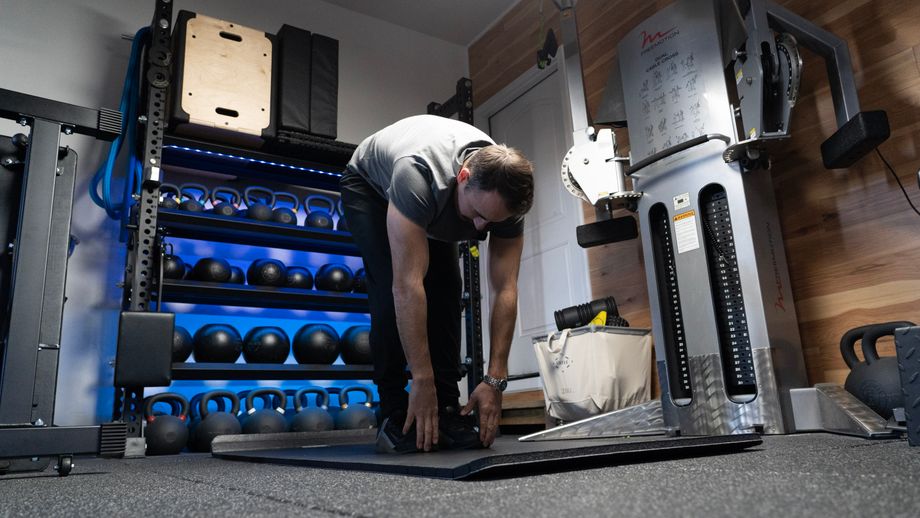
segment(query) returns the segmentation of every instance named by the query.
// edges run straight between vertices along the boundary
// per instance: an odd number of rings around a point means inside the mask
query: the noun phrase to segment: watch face
[[[507,387],[508,382],[506,381],[508,380],[500,380],[498,384],[498,387],[500,391],[504,391]]]

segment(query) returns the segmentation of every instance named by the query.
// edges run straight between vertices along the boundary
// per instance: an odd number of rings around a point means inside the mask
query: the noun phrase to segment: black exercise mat
[[[215,458],[332,469],[366,471],[455,480],[504,476],[524,476],[553,471],[566,471],[629,463],[657,461],[673,458],[709,455],[736,452],[762,443],[758,434],[709,437],[644,437],[522,442],[512,435],[499,438],[490,449],[403,454],[376,454],[374,444],[324,445],[308,445],[297,448],[237,451],[214,453]]]

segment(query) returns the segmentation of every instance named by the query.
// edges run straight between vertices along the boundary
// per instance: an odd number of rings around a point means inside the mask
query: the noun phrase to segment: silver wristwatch
[[[507,387],[508,382],[507,379],[503,379],[495,378],[486,374],[483,378],[483,382],[489,385],[494,388],[500,392],[504,392]]]

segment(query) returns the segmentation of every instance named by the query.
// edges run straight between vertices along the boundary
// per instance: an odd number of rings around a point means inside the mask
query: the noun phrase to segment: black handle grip
[[[848,367],[852,369],[856,364],[861,363],[855,353],[855,342],[862,339],[865,333],[874,326],[870,324],[851,329],[844,334],[840,342],[840,350],[843,358]]]
[[[873,325],[867,330],[862,338],[862,351],[867,364],[871,364],[880,358],[877,351],[877,343],[878,339],[884,336],[894,336],[894,331],[899,328],[915,326],[912,322],[906,321],[892,321]]]

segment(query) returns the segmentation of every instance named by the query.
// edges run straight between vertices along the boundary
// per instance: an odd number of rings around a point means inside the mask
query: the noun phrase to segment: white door
[[[520,149],[535,165],[535,198],[533,207],[525,219],[524,244],[519,281],[518,315],[509,360],[509,375],[539,372],[532,344],[532,338],[556,331],[553,311],[589,301],[591,296],[587,254],[576,242],[576,227],[583,223],[582,201],[568,194],[560,179],[560,165],[571,144],[569,105],[563,86],[563,73],[557,69],[537,70],[535,66],[531,71],[481,106],[475,115],[477,126],[490,134],[495,141]],[[489,359],[489,312],[491,305],[488,284],[483,282],[483,327],[484,359]],[[509,384],[509,390],[524,390],[542,387],[538,378],[517,380]],[[481,265],[484,282],[488,280],[488,246],[484,243]]]

